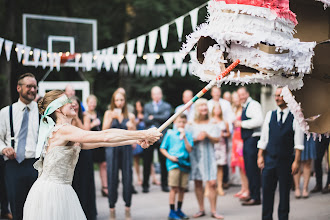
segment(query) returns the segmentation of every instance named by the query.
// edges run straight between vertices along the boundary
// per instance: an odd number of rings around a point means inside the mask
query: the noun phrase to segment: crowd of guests
[[[238,198],[244,206],[258,205],[262,204],[262,219],[272,219],[275,189],[279,181],[280,201],[278,213],[279,219],[288,219],[289,211],[289,193],[292,185],[296,199],[309,197],[308,187],[313,161],[316,178],[316,186],[311,192],[330,193],[330,172],[328,168],[328,178],[324,189],[322,183],[322,161],[329,145],[329,138],[323,136],[321,140],[307,139],[280,95],[282,89],[278,88],[274,96],[278,109],[268,112],[264,118],[260,103],[250,97],[248,89],[244,86],[231,93],[227,90],[221,97],[221,88],[212,87],[210,100],[201,98],[176,118],[172,129],[163,130],[164,137],[144,151],[140,145],[132,145],[81,151],[72,183],[88,220],[95,220],[97,215],[94,173],[94,164],[98,166],[102,187],[101,194],[108,199],[110,210],[110,219],[116,219],[116,203],[118,199],[118,186],[122,183],[126,219],[131,219],[132,194],[137,193],[136,186],[142,186],[142,193],[149,193],[150,182],[160,186],[162,191],[169,192],[169,219],[189,219],[182,209],[184,194],[188,189],[189,180],[193,180],[198,209],[193,218],[205,216],[204,198],[207,197],[210,203],[211,216],[216,219],[225,218],[217,212],[217,197],[225,195],[233,174],[239,170],[241,189],[233,195]],[[36,104],[37,84],[34,74],[26,73],[18,79],[17,89],[19,96],[18,102],[4,108],[0,111],[0,154],[5,156],[0,156],[0,186],[1,218],[23,220],[23,207],[28,191],[37,177],[37,171],[33,168],[34,156],[38,127],[38,116]],[[65,90],[66,95],[73,101],[77,115],[72,124],[82,129],[97,131],[113,128],[131,130],[140,130],[161,126],[173,113],[172,106],[163,100],[162,88],[156,86],[151,89],[151,101],[145,104],[139,99],[132,106],[128,103],[125,90],[119,87],[112,95],[108,109],[103,115],[97,110],[98,98],[92,94],[86,99],[87,106],[83,106],[81,100],[75,96],[75,89],[69,84]],[[182,95],[183,104],[175,108],[174,112],[178,112],[189,101],[193,98],[193,91],[185,90]],[[156,179],[154,163],[154,153],[157,149],[160,168],[160,182]],[[21,129],[29,129],[24,141],[24,151],[21,151]],[[303,188],[300,190],[300,179],[303,175]],[[140,159],[142,159],[143,171],[140,171]],[[136,175],[136,181],[133,181],[133,167]],[[15,117],[9,116],[12,110]],[[27,128],[26,120],[29,124]]]

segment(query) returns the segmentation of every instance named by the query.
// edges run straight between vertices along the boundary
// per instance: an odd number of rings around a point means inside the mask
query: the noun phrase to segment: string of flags
[[[177,69],[181,70],[181,75],[185,76],[187,71],[191,72],[188,63],[183,63],[183,56],[178,52],[170,52],[156,53],[155,50],[159,34],[162,48],[167,49],[169,30],[169,26],[175,24],[177,29],[178,41],[182,41],[184,18],[190,16],[193,31],[197,26],[198,16],[198,11],[207,5],[207,2],[200,6],[164,25],[147,33],[138,37],[111,47],[106,48],[92,52],[70,54],[70,52],[50,52],[11,41],[0,37],[0,56],[3,48],[8,62],[10,59],[13,47],[17,54],[17,61],[22,64],[36,67],[40,66],[45,69],[48,65],[52,71],[55,67],[55,70],[60,71],[61,66],[68,67],[74,67],[77,72],[80,68],[84,71],[90,71],[95,67],[99,72],[103,67],[107,72],[111,69],[116,73],[120,68],[127,68],[129,73],[138,72],[142,76],[149,76],[149,74],[155,77],[164,76],[164,70],[169,76],[173,76],[173,71]],[[138,57],[146,60],[146,64],[137,64]],[[156,64],[157,60],[163,56],[164,64]],[[126,58],[126,65],[119,65]],[[195,52],[191,52],[191,58],[195,58]],[[146,42],[149,47],[146,48]],[[145,52],[148,48],[149,52]],[[125,54],[125,48],[127,49]]]

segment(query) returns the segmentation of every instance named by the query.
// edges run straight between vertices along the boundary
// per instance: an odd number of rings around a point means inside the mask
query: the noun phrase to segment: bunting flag
[[[143,76],[147,76],[147,65],[146,64],[142,64],[140,68],[140,75]]]
[[[122,44],[117,45],[117,54],[121,56],[124,54],[125,48],[125,43],[120,43]]]
[[[16,44],[17,52],[16,50],[17,54],[17,58],[19,63],[21,62],[22,56],[22,52],[24,48],[24,45],[16,43],[18,44]]]
[[[96,59],[95,61],[96,65],[96,69],[100,72],[101,70],[105,55],[103,53],[102,55],[100,51],[98,51],[95,53]]]
[[[106,49],[107,51],[107,55],[113,55],[114,48],[112,47],[110,47]]]
[[[3,43],[4,41],[4,39],[0,37],[0,55],[1,55]]]
[[[5,49],[7,61],[11,60],[10,59],[11,52],[12,48],[13,42],[9,40],[5,40]]]
[[[151,69],[153,69],[157,58],[156,59],[157,54],[153,53],[148,53],[147,56],[147,70],[148,72],[153,70]]]
[[[40,55],[41,53],[40,49],[35,48],[33,51],[33,56],[35,67],[37,68],[39,64]]]
[[[163,53],[164,63],[165,61],[166,69],[168,70],[168,74],[170,77],[173,76],[173,53],[169,52],[165,53]]]
[[[32,48],[28,46],[24,46],[24,58],[25,62],[28,62],[29,60],[30,53],[31,49]],[[50,66],[52,67],[53,65],[51,62]]]
[[[56,70],[59,71],[60,71],[60,67],[61,57],[58,53],[55,53],[54,56],[54,63],[56,67]]]
[[[148,34],[149,40],[149,52],[152,53],[154,52],[156,46],[158,34],[158,30],[154,30],[148,33],[150,34]]]
[[[82,61],[84,65],[84,66],[86,69],[86,71],[91,71],[92,68],[93,54],[94,53],[91,52],[87,53],[83,53],[82,56]]]
[[[122,59],[122,55],[115,54],[113,55],[112,56],[111,62],[114,72],[117,72],[118,71],[119,63],[120,63]]]
[[[190,18],[191,16],[191,22],[193,32],[195,30],[197,26],[198,14],[199,8],[195,8],[195,9],[189,12]]]
[[[160,36],[162,48],[165,49],[167,46],[168,38],[169,28],[169,24],[167,24],[163,25],[160,29]]]
[[[47,57],[48,59],[47,55],[47,51],[43,50],[41,52],[42,68],[45,69],[46,68],[47,62]],[[18,50],[20,50],[19,48]],[[77,69],[76,71],[78,71]]]
[[[137,40],[137,53],[138,57],[141,57],[143,54],[145,44],[146,36],[147,35],[142,35],[138,37]]]
[[[133,73],[135,68],[137,57],[137,55],[135,54],[128,54],[126,55],[126,59],[128,66],[130,74],[131,73]]]
[[[135,68],[135,72],[136,74],[140,74],[141,66],[140,64],[136,64]]]
[[[184,16],[180,16],[182,17],[177,18],[175,21],[177,29],[178,39],[180,42],[182,41],[183,27]]]
[[[49,61],[50,71],[52,71],[54,67],[54,54],[53,53],[49,53]],[[27,59],[29,58],[26,59],[26,52],[24,52],[24,60],[29,60]],[[25,47],[24,51],[28,50],[27,49],[27,47]]]
[[[109,53],[111,54],[107,53],[104,58],[104,64],[106,71],[108,71],[109,73],[111,66],[111,61],[113,54]]]
[[[187,70],[188,68],[188,64],[186,63],[182,63],[181,69],[181,73],[180,71],[182,77],[185,77],[186,75]]]
[[[176,52],[175,54],[174,52],[174,57],[175,67],[176,69],[180,69],[182,65],[183,61],[183,58],[180,52]]]
[[[136,40],[134,39],[130,40],[127,42],[127,54],[133,54],[134,53],[135,45]]]

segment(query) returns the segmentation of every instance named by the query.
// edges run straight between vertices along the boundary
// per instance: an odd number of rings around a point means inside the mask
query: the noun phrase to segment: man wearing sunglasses
[[[9,106],[3,108],[0,112],[0,154],[4,156],[5,162],[5,176],[6,188],[9,201],[14,220],[23,220],[23,207],[28,193],[35,180],[37,179],[37,172],[32,165],[36,162],[35,153],[37,143],[39,124],[39,120],[38,107],[37,103],[33,101],[35,99],[37,92],[37,82],[34,75],[30,73],[25,73],[19,77],[17,85],[17,92],[19,93],[19,97],[18,101]]]

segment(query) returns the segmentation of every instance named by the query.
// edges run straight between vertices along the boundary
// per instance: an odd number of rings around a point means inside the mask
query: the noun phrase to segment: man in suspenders
[[[23,209],[26,198],[30,189],[37,177],[37,172],[32,165],[36,162],[35,155],[35,151],[37,143],[39,124],[39,120],[38,107],[37,103],[33,101],[35,99],[37,92],[37,82],[34,75],[30,73],[25,73],[19,77],[17,85],[17,91],[19,94],[19,98],[17,102],[0,110],[0,154],[4,155],[5,163],[5,179],[10,206],[14,220],[23,220]]]
[[[235,127],[241,127],[241,134],[243,141],[243,153],[245,169],[249,184],[250,197],[244,199],[242,205],[246,206],[257,205],[261,205],[260,192],[260,171],[257,164],[257,153],[258,155],[257,143],[260,137],[260,132],[263,121],[263,116],[262,109],[260,103],[254,100],[250,97],[249,93],[245,87],[240,87],[237,91],[238,94],[243,107],[241,121],[235,121]]]
[[[275,100],[278,107],[276,110],[267,112],[262,129],[261,137],[258,143],[259,152],[258,155],[258,165],[261,170],[262,168],[262,193],[263,197],[262,208],[262,220],[273,220],[274,194],[277,186],[277,182],[279,182],[279,190],[280,200],[278,208],[278,220],[287,220],[289,216],[289,206],[290,190],[292,182],[291,175],[296,173],[299,167],[301,151],[304,149],[304,135],[298,123],[295,119],[281,96],[282,88],[277,88],[275,95]],[[295,150],[295,160],[294,157],[294,148]]]

